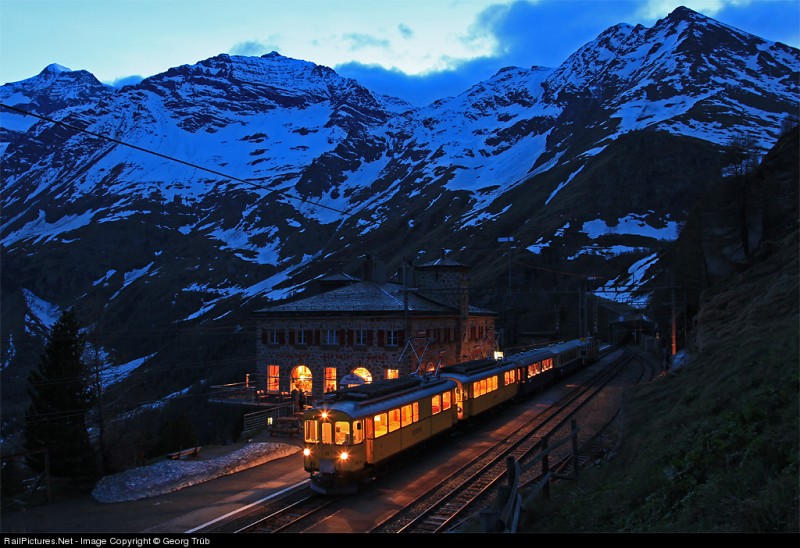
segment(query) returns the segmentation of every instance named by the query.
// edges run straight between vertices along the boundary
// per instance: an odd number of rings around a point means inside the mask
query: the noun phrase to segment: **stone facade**
[[[314,398],[345,385],[408,375],[418,370],[433,370],[438,366],[491,356],[495,350],[494,313],[468,305],[468,268],[458,263],[443,260],[415,267],[413,277],[407,276],[405,285],[382,281],[381,268],[368,261],[364,272],[373,279],[361,280],[353,279],[342,286],[303,300],[262,310],[256,313],[257,341],[257,368],[254,380],[258,393],[275,394],[300,390]]]

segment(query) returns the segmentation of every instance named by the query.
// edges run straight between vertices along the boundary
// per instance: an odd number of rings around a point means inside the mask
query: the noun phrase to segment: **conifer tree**
[[[78,323],[74,311],[66,310],[52,328],[47,345],[37,368],[29,376],[29,394],[31,401],[26,414],[26,446],[28,450],[48,449],[50,474],[82,480],[93,479],[96,469],[96,460],[87,429],[87,414],[92,404],[88,369],[82,359],[85,342],[84,336],[79,332]],[[35,453],[28,462],[34,470],[42,471],[44,467],[44,454]]]

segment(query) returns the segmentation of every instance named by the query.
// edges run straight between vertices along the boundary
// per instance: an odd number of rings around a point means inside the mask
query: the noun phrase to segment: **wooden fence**
[[[547,499],[549,495],[550,481],[555,478],[561,479],[566,478],[574,479],[577,475],[579,467],[578,430],[576,423],[572,420],[571,431],[568,436],[549,447],[549,435],[542,440],[543,448],[540,453],[528,461],[524,467],[513,457],[507,458],[506,484],[500,487],[497,508],[484,510],[480,513],[481,525],[483,532],[517,532],[519,516],[522,510],[522,499],[520,481],[523,471],[527,470],[541,462],[541,477],[534,485],[525,487],[527,493],[535,494],[539,493]],[[558,476],[550,466],[549,458],[552,452],[567,443],[572,443],[572,476]]]

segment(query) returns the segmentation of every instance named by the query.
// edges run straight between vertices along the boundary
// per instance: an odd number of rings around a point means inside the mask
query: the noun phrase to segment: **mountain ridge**
[[[261,57],[221,55],[178,67],[116,90],[83,71],[45,70],[34,78],[0,86],[0,103],[92,132],[84,133],[4,108],[0,122],[3,184],[1,337],[4,384],[21,387],[47,325],[33,310],[40,301],[56,308],[77,307],[111,368],[143,358],[155,372],[183,361],[190,352],[199,365],[151,391],[142,380],[129,392],[142,402],[193,384],[198,378],[235,379],[254,368],[254,353],[228,342],[200,341],[195,334],[204,330],[244,333],[251,329],[250,311],[314,291],[311,281],[335,270],[352,268],[365,253],[385,256],[391,272],[405,255],[424,259],[445,250],[471,267],[475,304],[503,312],[510,288],[520,291],[534,280],[545,290],[567,294],[589,275],[605,280],[607,289],[648,292],[635,280],[651,278],[666,240],[641,233],[592,235],[584,227],[602,221],[611,228],[634,216],[650,229],[679,226],[706,181],[719,176],[727,162],[723,152],[731,138],[747,135],[762,154],[777,140],[787,119],[797,120],[799,50],[744,33],[687,9],[678,9],[649,28],[621,24],[606,30],[555,68],[507,67],[462,93],[418,108],[370,91],[329,68],[271,53]],[[552,321],[549,313],[526,317],[525,329],[539,329]],[[226,371],[216,370],[214,357],[229,351],[236,363]],[[497,244],[502,237],[514,237],[514,247]],[[527,296],[519,306],[540,307]],[[503,324],[508,334],[524,326]],[[577,321],[570,312],[562,325]]]

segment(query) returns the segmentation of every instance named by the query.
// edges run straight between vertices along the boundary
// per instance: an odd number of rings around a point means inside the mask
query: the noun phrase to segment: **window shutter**
[[[295,343],[295,332],[296,331],[293,330],[289,331],[289,343],[290,345],[294,345]]]
[[[384,342],[385,335],[384,330],[379,330],[378,333],[378,346],[384,346],[385,343]]]
[[[262,344],[269,344],[269,338],[268,333],[267,331],[262,329],[261,336],[261,340]]]

